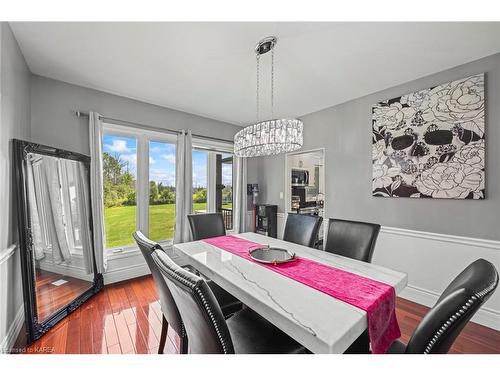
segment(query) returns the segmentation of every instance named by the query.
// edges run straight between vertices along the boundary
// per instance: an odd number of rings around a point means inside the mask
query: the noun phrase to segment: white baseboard
[[[151,273],[147,265],[148,264],[135,264],[129,266],[123,267],[104,273],[103,278],[104,276],[104,284],[106,285],[126,280],[142,276],[147,275]]]
[[[24,305],[22,304],[18,310],[13,321],[10,326],[8,331],[1,344],[0,345],[0,354],[5,353],[9,353],[13,347],[18,337],[23,325],[24,321]]]
[[[400,297],[408,300],[431,308],[437,301],[439,297],[439,294],[409,285],[401,292]],[[474,315],[472,321],[496,330],[500,331],[500,313],[492,309],[483,307]]]
[[[71,264],[68,265],[64,264],[56,264],[52,262],[48,261],[42,260],[39,264],[40,269],[65,276],[73,277],[78,279],[85,280],[91,282],[93,279],[93,274],[87,274],[85,268],[77,265]]]

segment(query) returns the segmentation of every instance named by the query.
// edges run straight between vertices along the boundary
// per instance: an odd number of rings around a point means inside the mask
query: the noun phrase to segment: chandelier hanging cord
[[[274,119],[274,49],[272,49],[271,54],[271,119]]]
[[[259,82],[260,84],[260,54],[256,53],[256,61],[257,65],[256,74],[256,120],[258,123],[260,118],[259,107],[260,98],[259,94],[260,88]]]

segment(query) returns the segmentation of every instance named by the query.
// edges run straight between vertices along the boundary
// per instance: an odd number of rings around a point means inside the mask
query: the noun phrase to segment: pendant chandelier
[[[274,48],[277,42],[277,37],[271,36],[263,39],[255,46],[257,75],[256,90],[256,118],[257,122],[244,128],[235,135],[234,142],[234,155],[241,157],[251,157],[273,155],[294,151],[300,149],[303,143],[303,122],[298,119],[273,119],[274,115]],[[259,99],[260,89],[259,85],[260,61],[261,56],[268,52],[271,52],[271,119],[259,122],[260,118],[259,113]]]

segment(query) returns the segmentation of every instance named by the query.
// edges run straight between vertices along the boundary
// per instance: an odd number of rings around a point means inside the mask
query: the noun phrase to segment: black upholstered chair
[[[336,219],[329,219],[327,239],[325,251],[347,257],[371,263],[374,247],[380,230],[380,225],[378,224]]]
[[[140,231],[136,231],[133,235],[145,259],[148,266],[151,271],[160,300],[161,309],[163,314],[162,325],[162,329],[158,354],[163,353],[169,324],[180,338],[180,351],[182,354],[187,353],[188,346],[186,333],[183,327],[182,319],[171,293],[164,279],[152,257],[153,252],[156,250],[164,252],[163,248],[157,243],[152,241],[143,235]],[[242,304],[230,294],[212,282],[208,282],[209,287],[211,288],[223,311],[223,316],[228,316],[241,309]]]
[[[156,250],[152,256],[159,269],[162,273],[176,303],[183,320],[189,341],[189,353],[196,354],[202,354],[217,353],[222,354],[245,353],[293,353],[306,352],[303,347],[273,325],[248,308],[243,309],[225,320],[218,302],[204,279],[175,264],[166,253]]]
[[[221,213],[207,213],[203,214],[194,214],[188,215],[188,219],[190,224],[193,240],[195,241],[213,237],[222,236],[226,235],[225,224]]]
[[[323,220],[321,216],[313,215],[308,215],[292,213],[288,213],[284,231],[283,240],[286,241],[309,247],[314,247]]]
[[[483,259],[479,259],[468,266],[455,278],[443,292],[435,305],[425,316],[416,328],[407,345],[398,340],[389,348],[388,353],[395,354],[415,354],[419,353],[430,354],[442,354],[447,353],[457,337],[467,323],[493,293],[498,285],[499,277],[496,269],[491,263]]]

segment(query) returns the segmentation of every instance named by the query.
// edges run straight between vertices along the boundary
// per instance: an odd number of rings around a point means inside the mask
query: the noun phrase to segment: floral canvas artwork
[[[388,197],[469,199],[485,199],[485,116],[484,73],[454,81],[378,103],[372,107],[372,151],[373,173],[372,188],[373,196]]]

